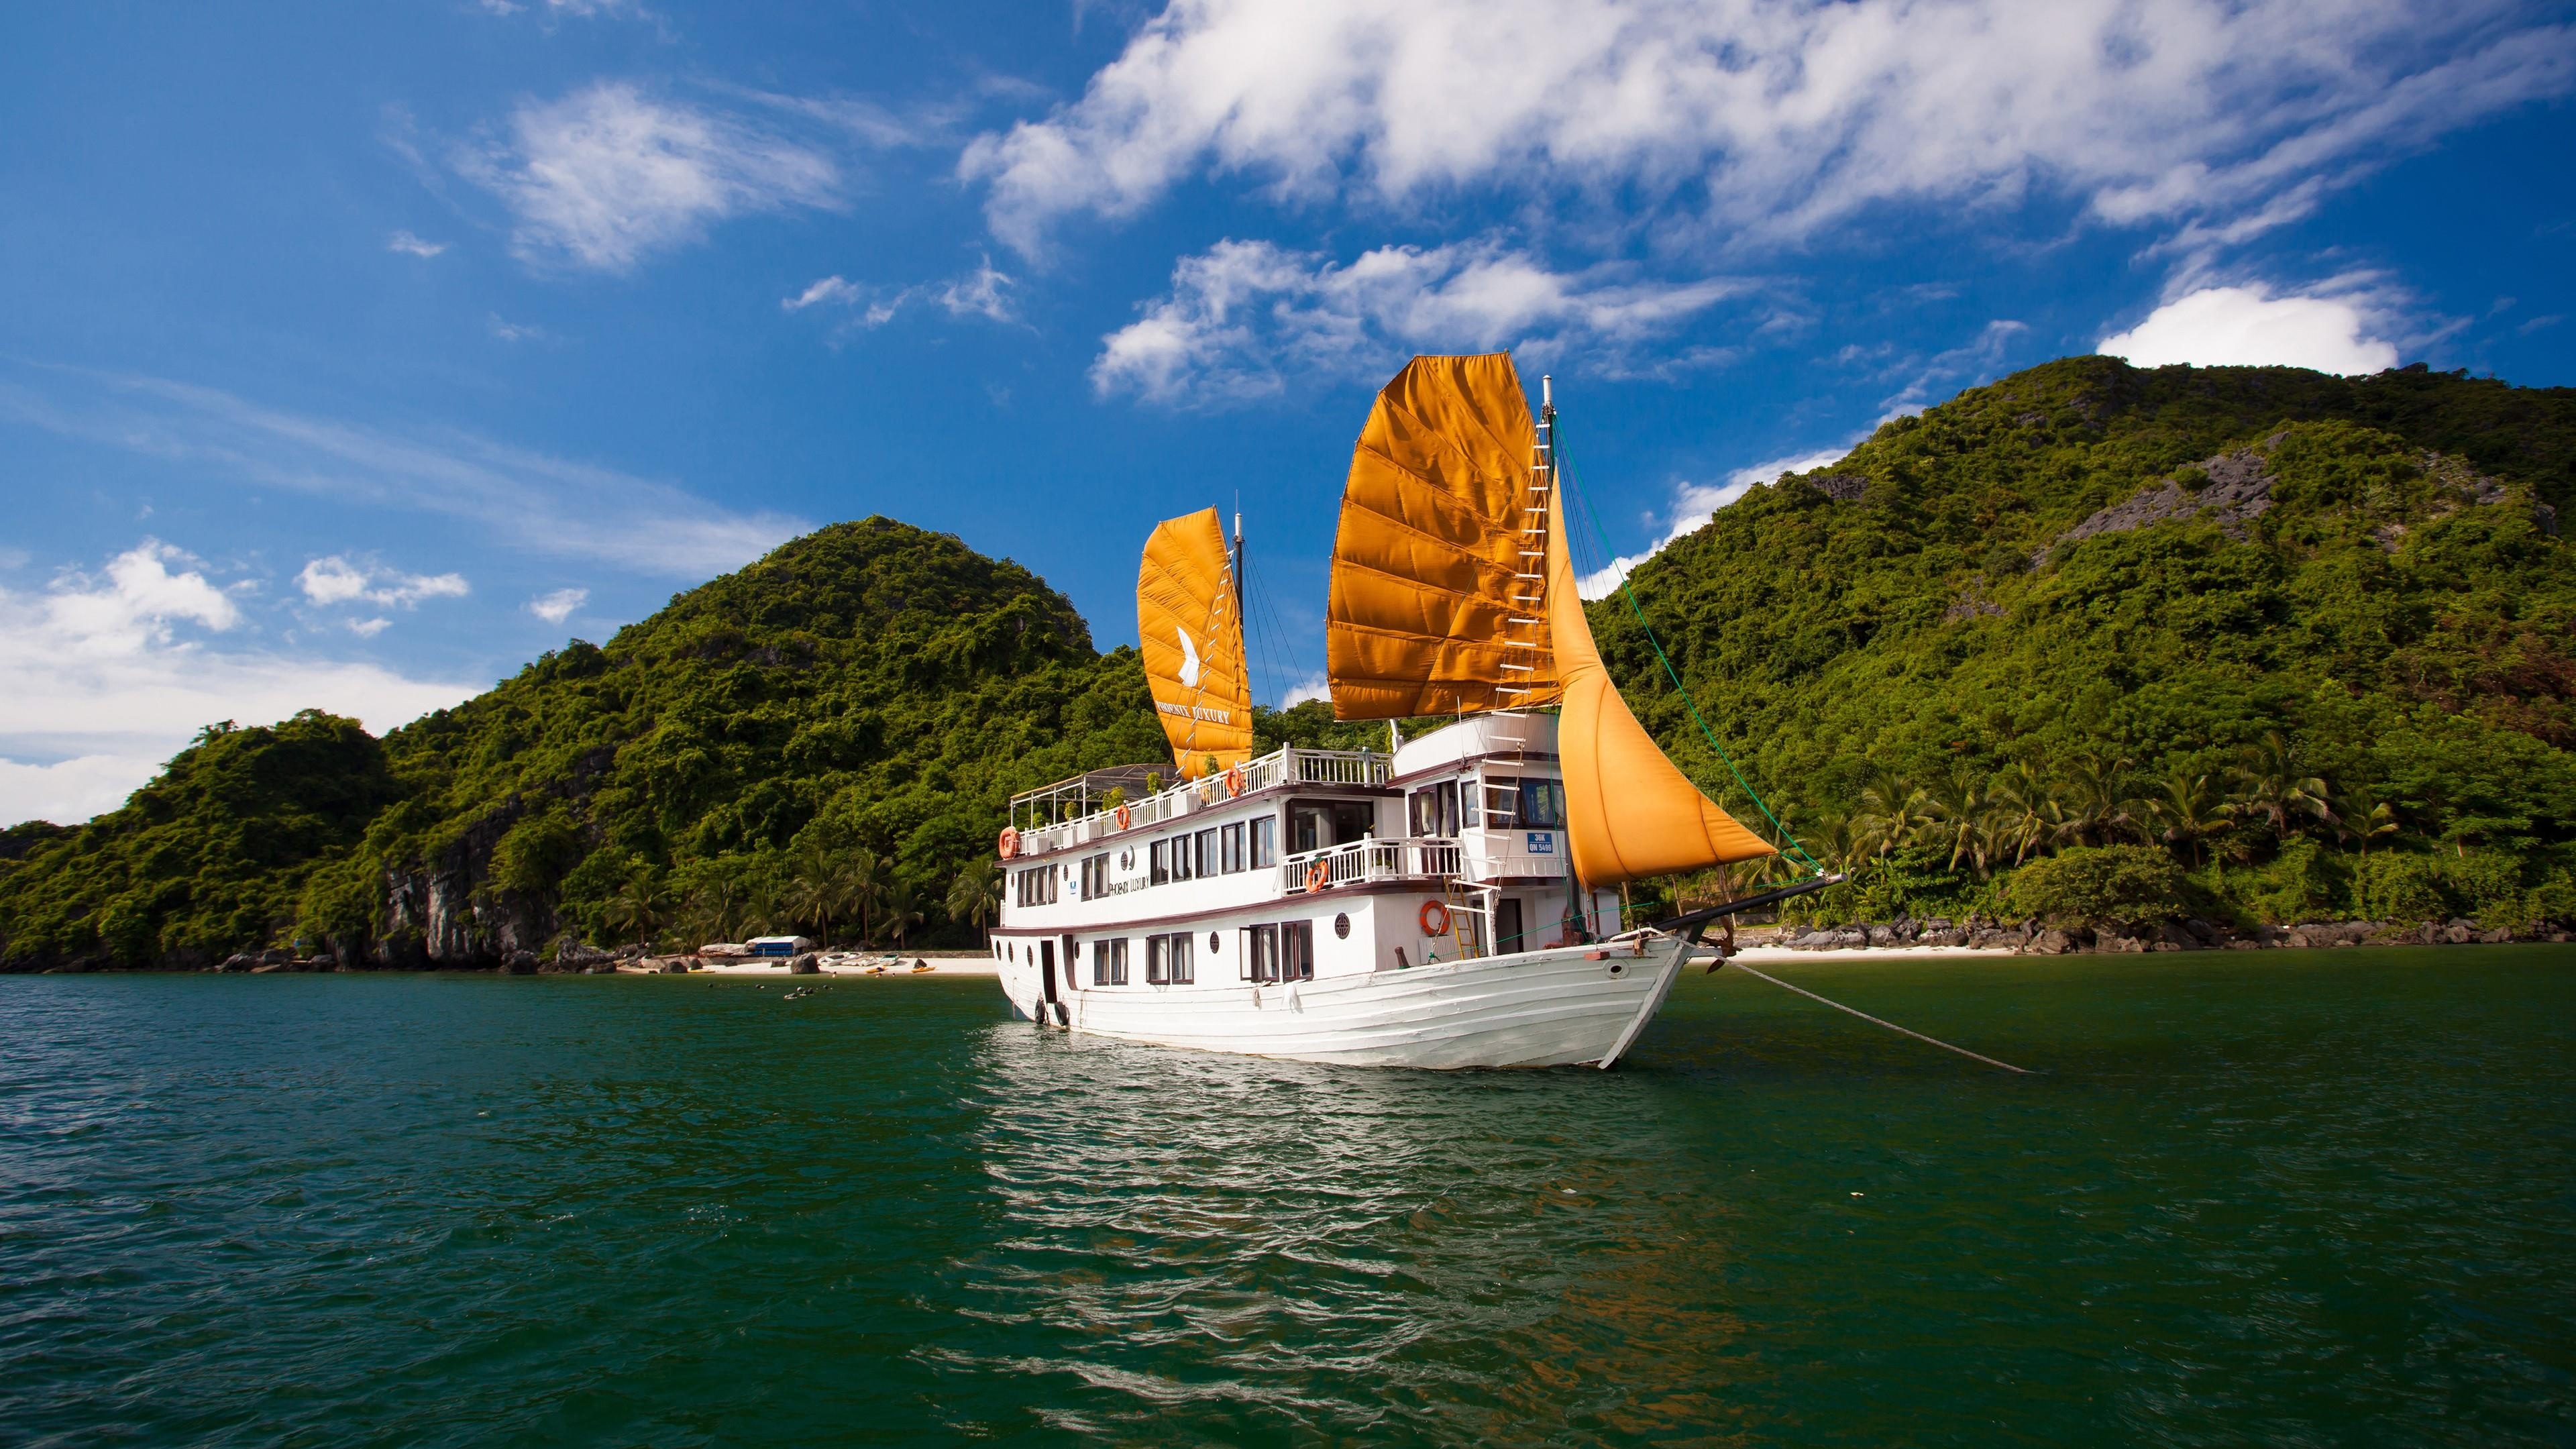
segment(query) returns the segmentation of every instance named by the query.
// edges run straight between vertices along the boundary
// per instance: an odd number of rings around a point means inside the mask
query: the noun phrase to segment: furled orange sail
[[[1379,719],[1551,704],[1559,693],[1542,592],[1544,479],[1533,467],[1533,419],[1509,354],[1477,356],[1415,357],[1380,393],[1356,447],[1342,502],[1331,579],[1327,626],[1327,674],[1337,717]]]
[[[1212,756],[1220,770],[1249,760],[1253,743],[1252,706],[1234,568],[1216,509],[1161,522],[1145,544],[1138,581],[1138,612],[1141,653],[1158,714],[1182,778],[1197,778]]]
[[[1582,608],[1555,489],[1550,488],[1546,599],[1563,691],[1558,743],[1565,788],[1572,863],[1579,879],[1603,887],[1777,852],[1713,802],[1671,763],[1626,706],[1601,659]]]

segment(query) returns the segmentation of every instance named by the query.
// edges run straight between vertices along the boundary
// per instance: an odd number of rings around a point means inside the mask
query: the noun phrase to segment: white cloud
[[[1169,294],[1148,305],[1142,319],[1107,336],[1090,376],[1101,393],[1132,392],[1154,401],[1255,396],[1280,390],[1283,375],[1348,374],[1378,371],[1410,352],[1524,347],[1539,353],[1619,353],[1742,288],[1726,278],[1672,284],[1638,280],[1620,268],[1558,273],[1492,239],[1426,249],[1397,245],[1366,252],[1347,266],[1261,241],[1226,241],[1177,263]]]
[[[560,624],[585,605],[589,596],[588,589],[568,587],[555,590],[531,600],[526,607],[529,612],[551,624]]]
[[[51,394],[0,380],[0,415],[160,459],[198,477],[222,475],[346,503],[438,514],[475,522],[497,545],[531,554],[589,559],[669,577],[702,579],[752,560],[810,525],[775,513],[737,514],[666,483],[515,447],[456,430],[413,436],[268,408],[215,389],[135,375],[104,375],[47,367],[29,374],[58,385]]]
[[[795,311],[821,304],[853,304],[863,296],[862,289],[836,274],[815,281],[796,296],[782,299],[781,308],[785,311]]]
[[[1328,677],[1320,671],[1294,683],[1283,696],[1279,708],[1289,709],[1309,700],[1330,701],[1331,695]]]
[[[2198,365],[2285,365],[2347,375],[2378,372],[2398,364],[2396,345],[2373,335],[2368,298],[2358,296],[2309,295],[2273,297],[2266,286],[2256,284],[2202,288],[2162,305],[2134,328],[2101,339],[2095,350],[2147,368],[2183,362]]]
[[[511,118],[508,141],[462,152],[456,162],[461,173],[498,194],[518,218],[513,241],[523,258],[559,258],[602,271],[630,271],[644,256],[700,239],[711,224],[743,213],[840,206],[844,184],[840,165],[824,148],[789,135],[762,120],[649,96],[632,84],[601,82],[551,103],[523,105]]]
[[[934,303],[953,317],[979,316],[994,322],[1010,323],[1018,320],[1009,295],[1018,280],[993,267],[988,257],[974,270],[950,281],[890,290],[853,283],[836,274],[815,281],[798,294],[781,300],[782,311],[796,312],[819,306],[858,309],[855,325],[866,328],[881,326],[915,303]]]
[[[363,619],[353,619],[345,621],[347,629],[361,638],[372,638],[381,633],[390,626],[391,619],[379,616]]]
[[[252,649],[220,650],[200,636],[227,633],[244,625],[233,599],[195,567],[173,572],[172,565],[194,562],[166,544],[149,539],[111,560],[99,574],[69,573],[41,593],[0,589],[0,705],[0,822],[43,817],[67,824],[117,805],[205,724],[225,719],[268,723],[312,706],[354,716],[380,732],[476,692],[476,684],[410,678],[379,667]]]
[[[1578,579],[1577,592],[1588,601],[1610,594],[1638,566],[1674,542],[1708,524],[1713,513],[1741,499],[1751,487],[1776,481],[1784,473],[1803,473],[1838,461],[1850,452],[1852,444],[1814,452],[1788,455],[1734,470],[1722,484],[1676,483],[1664,533],[1641,552],[1617,557],[1601,569]],[[1588,531],[1588,523],[1579,519],[1568,519],[1569,537]]]
[[[423,258],[435,257],[443,253],[447,248],[446,244],[427,241],[406,230],[398,230],[392,233],[388,241],[388,250]]]
[[[548,342],[556,340],[554,334],[535,324],[519,324],[508,322],[496,313],[487,314],[487,326],[492,336],[513,344],[525,341]]]
[[[2483,116],[2567,89],[2576,70],[2576,29],[2520,23],[2533,10],[2498,0],[1857,0],[1827,5],[1775,0],[1172,0],[1070,104],[969,146],[960,173],[989,182],[988,215],[997,236],[1026,253],[1065,214],[1130,215],[1196,175],[1244,175],[1294,203],[1353,193],[1386,207],[1427,206],[1474,187],[1545,201],[1584,199],[1661,209],[1716,238],[1795,239],[1885,200],[2014,203],[2035,191],[2068,196],[2117,224],[2177,218],[2221,226]]]
[[[953,316],[979,315],[993,321],[1008,322],[1016,318],[1008,295],[1016,280],[994,268],[987,257],[975,271],[942,287],[937,294],[938,303]]]
[[[426,599],[464,597],[471,591],[464,577],[453,572],[434,576],[408,575],[392,570],[363,568],[338,555],[311,559],[297,577],[298,586],[308,600],[320,606],[363,601],[381,606],[413,608]]]

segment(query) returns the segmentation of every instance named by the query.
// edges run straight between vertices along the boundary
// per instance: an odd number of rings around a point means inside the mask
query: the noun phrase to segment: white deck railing
[[[1020,854],[1041,854],[1109,840],[1151,826],[1220,806],[1240,796],[1227,787],[1223,774],[1174,785],[1128,805],[1128,822],[1121,826],[1115,809],[1101,809],[1069,821],[1028,828],[1020,832]],[[1284,785],[1383,786],[1388,778],[1389,757],[1374,752],[1313,750],[1290,746],[1243,765],[1241,796]]]
[[[1289,856],[1280,865],[1282,888],[1291,893],[1328,890],[1347,885],[1384,881],[1431,880],[1457,875],[1461,865],[1458,842],[1450,839],[1368,839],[1343,845]]]

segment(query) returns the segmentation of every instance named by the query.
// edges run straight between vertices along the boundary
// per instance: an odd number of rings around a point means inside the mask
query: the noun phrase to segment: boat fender
[[[1451,926],[1450,912],[1442,902],[1435,900],[1425,901],[1418,914],[1418,921],[1425,936],[1441,936],[1449,933]]]
[[[1019,834],[1015,827],[1006,826],[999,834],[997,845],[998,854],[1001,859],[1008,860],[1014,858],[1018,852],[1019,842]]]
[[[1116,809],[1115,815],[1117,826],[1122,831],[1132,828],[1133,818],[1130,806],[1122,802]]]
[[[1224,777],[1225,787],[1230,798],[1243,795],[1246,785],[1245,773],[1239,764],[1229,768]]]
[[[1324,860],[1318,858],[1312,865],[1307,875],[1305,888],[1309,893],[1322,890],[1329,874],[1328,863]]]

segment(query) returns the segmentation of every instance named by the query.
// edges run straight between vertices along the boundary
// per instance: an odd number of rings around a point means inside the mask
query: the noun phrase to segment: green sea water
[[[775,986],[669,978],[362,976],[0,978],[0,1440],[18,1444],[956,1443],[1367,1444],[2571,1444],[2576,1424],[2576,950],[2494,947],[1957,963],[1793,963],[1775,974],[2043,1073],[2016,1079],[1890,1035],[1735,973],[1689,977],[1620,1071],[1441,1074],[1322,1068],[1095,1043],[1011,1021],[989,981],[851,981],[793,1003]]]

